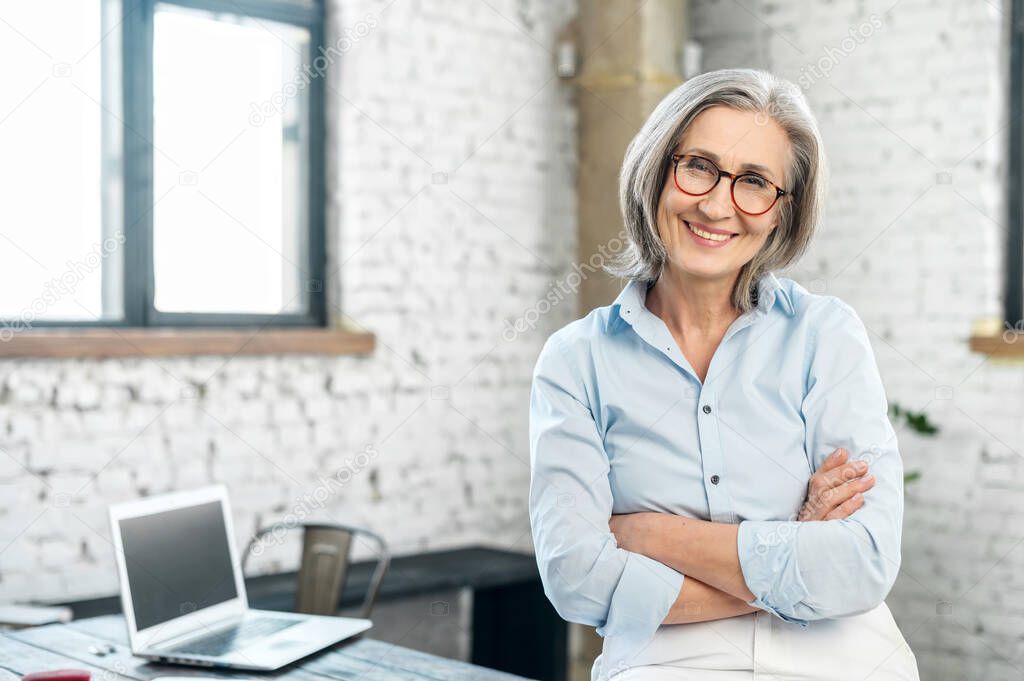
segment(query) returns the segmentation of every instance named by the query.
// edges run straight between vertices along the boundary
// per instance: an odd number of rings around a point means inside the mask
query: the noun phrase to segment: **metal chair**
[[[296,596],[295,611],[300,613],[333,616],[337,614],[339,600],[348,570],[350,550],[353,538],[357,535],[368,537],[377,545],[377,563],[359,617],[369,618],[384,576],[390,564],[390,557],[385,541],[374,533],[364,529],[334,523],[312,522],[290,523],[279,522],[258,531],[247,546],[242,559],[243,574],[250,555],[261,540],[268,535],[278,536],[295,528],[303,528],[303,541]]]

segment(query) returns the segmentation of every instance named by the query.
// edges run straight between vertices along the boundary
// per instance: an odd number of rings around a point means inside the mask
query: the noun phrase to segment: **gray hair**
[[[619,180],[619,197],[628,243],[623,252],[605,269],[612,275],[650,283],[660,277],[666,258],[665,248],[658,234],[657,209],[671,163],[670,156],[695,118],[710,107],[720,105],[756,113],[758,122],[773,120],[784,130],[790,142],[789,164],[784,182],[792,197],[778,204],[779,222],[757,254],[742,267],[732,294],[732,303],[742,314],[756,305],[757,282],[765,273],[791,265],[801,257],[809,245],[822,212],[826,190],[826,161],[821,137],[815,119],[801,90],[794,84],[765,71],[749,69],[723,69],[700,74],[680,85],[662,100],[627,147]]]

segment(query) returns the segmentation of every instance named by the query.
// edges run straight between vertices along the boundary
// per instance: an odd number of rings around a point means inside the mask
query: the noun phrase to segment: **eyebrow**
[[[758,164],[747,163],[740,166],[741,170],[747,169],[757,171],[768,176],[768,179],[774,180],[774,174],[768,167]],[[703,156],[716,163],[720,162],[720,158],[712,152],[704,149],[696,148],[692,148],[682,153],[685,154],[694,154]]]

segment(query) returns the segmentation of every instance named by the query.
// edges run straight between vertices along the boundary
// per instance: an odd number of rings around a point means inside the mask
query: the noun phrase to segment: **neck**
[[[738,317],[738,312],[732,303],[731,295],[740,272],[716,279],[701,278],[673,269],[668,263],[659,278],[649,292],[647,298],[647,308],[663,320],[671,331],[708,337],[719,335]]]

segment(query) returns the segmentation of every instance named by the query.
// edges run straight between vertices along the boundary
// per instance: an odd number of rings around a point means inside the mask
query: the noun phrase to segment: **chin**
[[[708,258],[706,254],[689,252],[673,254],[668,259],[672,267],[678,271],[683,272],[692,276],[710,279],[717,279],[736,274],[739,268],[731,267],[732,263],[712,262],[714,255]]]

